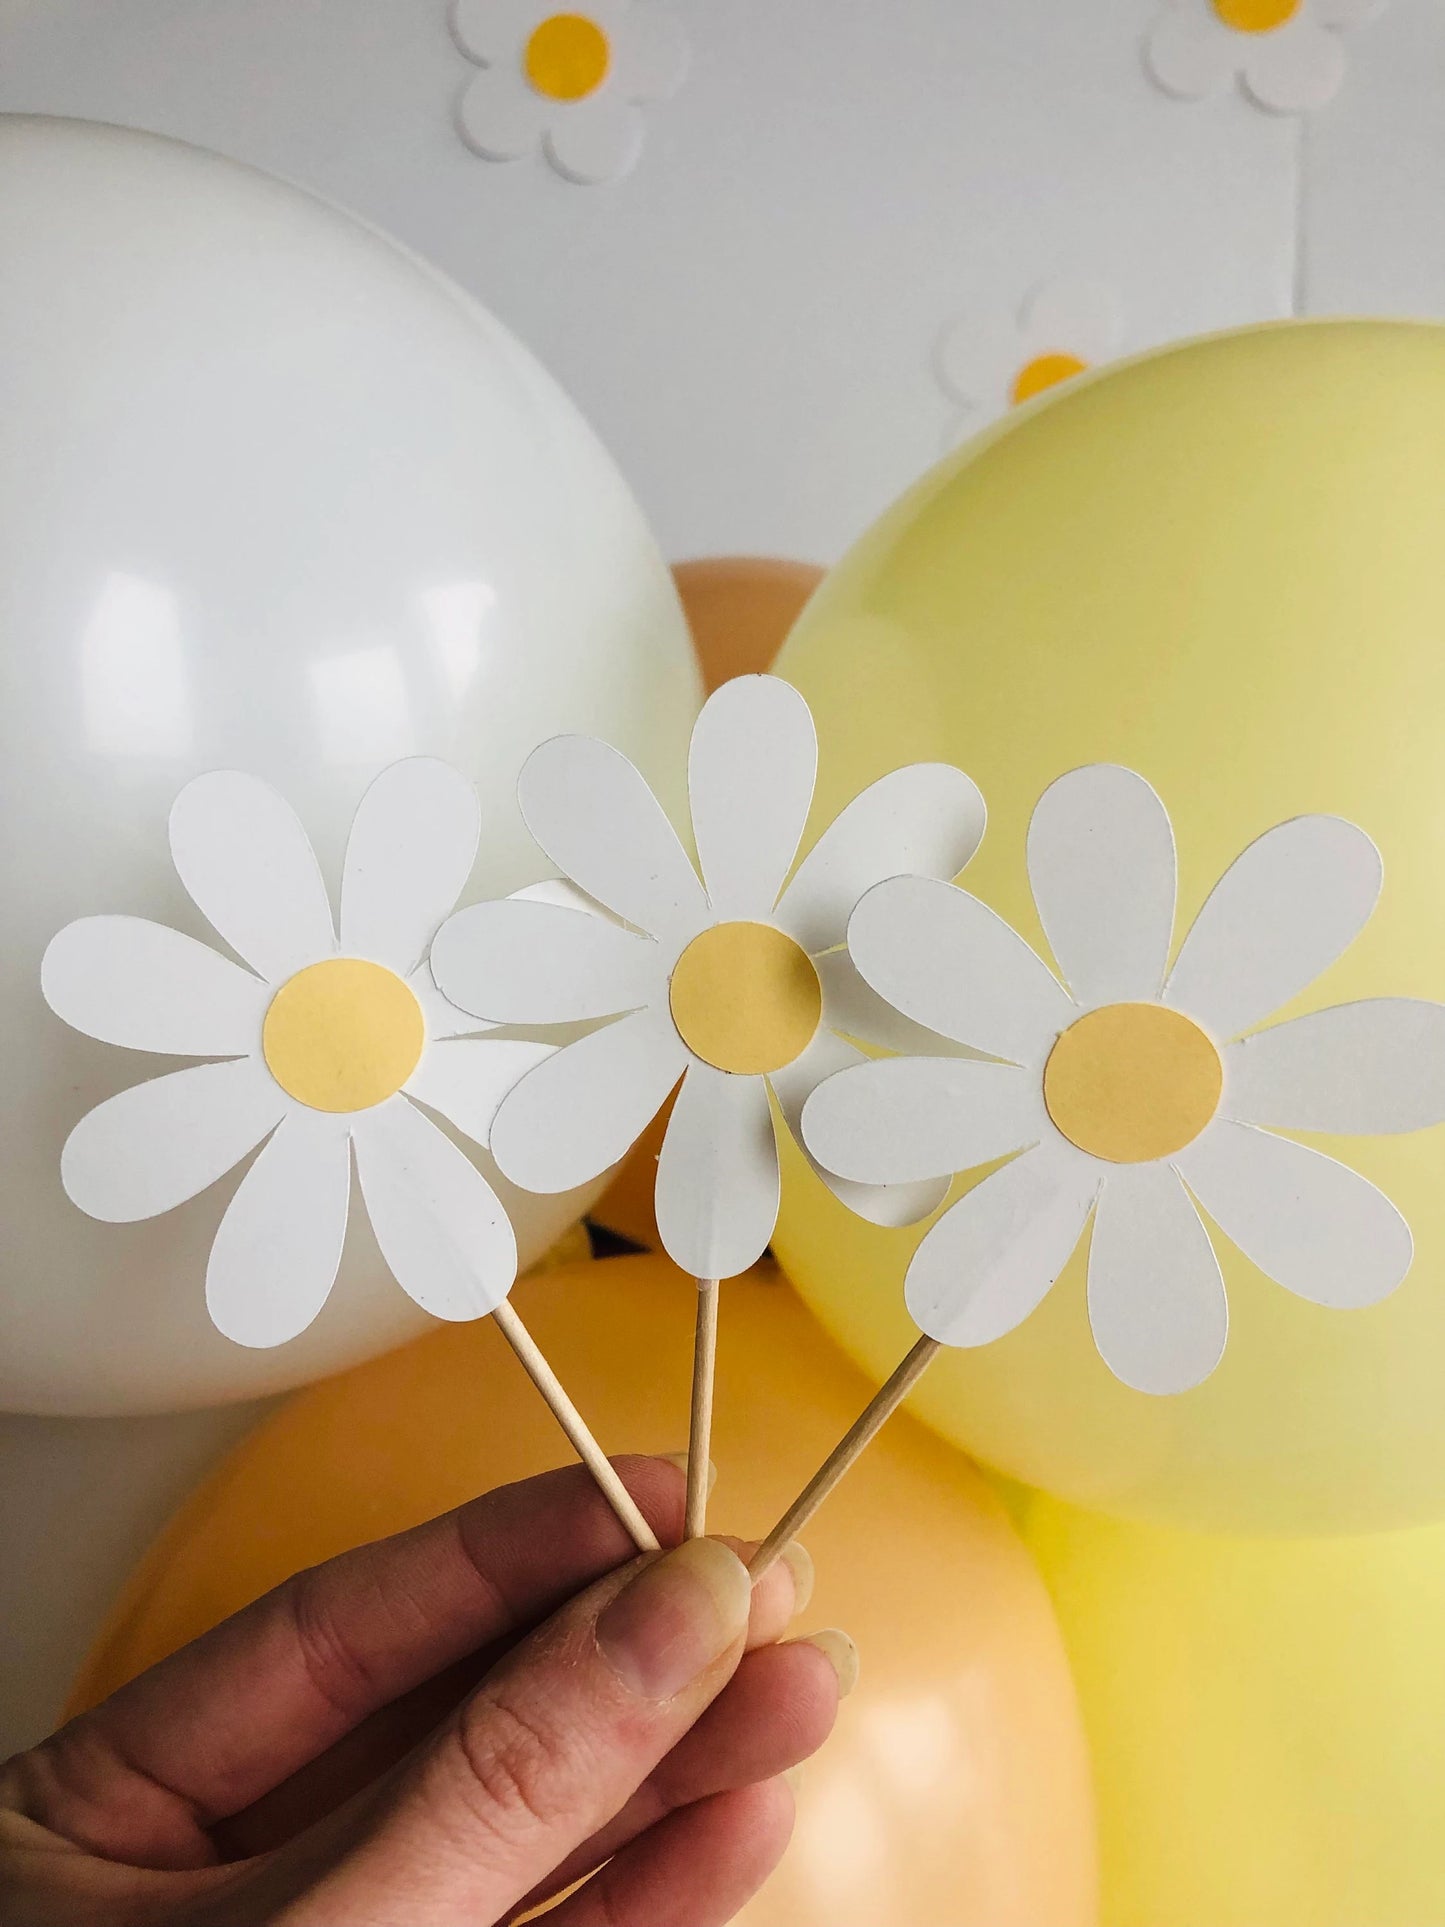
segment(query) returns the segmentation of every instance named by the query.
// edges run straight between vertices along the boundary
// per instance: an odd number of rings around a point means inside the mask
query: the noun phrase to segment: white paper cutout
[[[693,1064],[683,1080],[659,1155],[654,1210],[660,1239],[668,1252],[708,1253],[708,1267],[696,1276],[732,1277],[757,1260],[771,1238],[778,1212],[780,1176],[766,1083],[762,1077],[729,1075],[705,1064]],[[719,1214],[714,1199],[730,1199],[732,1211]]]
[[[66,927],[52,941],[45,954],[45,991],[74,1027],[101,1041],[126,1046],[137,1036],[146,1038],[146,1049],[182,1056],[249,1052],[261,1025],[268,1000],[265,985],[252,974],[195,939],[167,927],[124,916],[84,918]],[[100,953],[107,957],[106,969],[97,972],[93,959]]]
[[[1318,815],[1293,819],[1262,835],[1240,856],[1214,888],[1187,935],[1163,990],[1164,1003],[1187,1011],[1219,1038],[1230,1039],[1262,1022],[1321,975],[1356,938],[1374,910],[1384,874],[1378,852],[1364,832],[1338,818]]]
[[[1096,1343],[1114,1374],[1141,1391],[1170,1394],[1199,1383],[1218,1363],[1228,1321],[1196,1204],[1269,1276],[1296,1294],[1334,1307],[1375,1303],[1401,1283],[1411,1260],[1410,1230],[1389,1200],[1349,1166],[1273,1134],[1268,1126],[1365,1134],[1413,1130],[1445,1121],[1445,1005],[1390,997],[1322,1010],[1230,1043],[1240,1026],[1261,1022],[1328,968],[1368,920],[1379,888],[1379,855],[1361,831],[1335,817],[1301,817],[1265,833],[1230,866],[1196,919],[1162,988],[1161,926],[1175,896],[1172,828],[1158,796],[1133,773],[1097,766],[1061,777],[1042,797],[1030,826],[1027,855],[1037,909],[1077,1001],[1001,918],[953,885],[904,877],[881,882],[861,900],[849,924],[849,948],[861,976],[907,1017],[1003,1062],[907,1057],[848,1069],[819,1085],[803,1108],[802,1131],[815,1159],[859,1183],[895,1183],[1017,1155],[960,1199],[921,1241],[907,1275],[907,1306],[922,1329],[947,1344],[982,1345],[1012,1329],[1036,1306],[1069,1258],[1098,1199],[1087,1286]],[[1166,1154],[1125,1162],[1081,1148],[1051,1118],[1044,1076],[1058,1037],[1091,1012],[1128,1006],[1181,1012],[1221,1056],[1222,1092],[1189,1141]]]
[[[465,144],[485,160],[508,161],[540,148],[562,178],[583,186],[616,180],[630,172],[642,151],[645,122],[639,105],[669,99],[684,82],[689,49],[679,19],[662,0],[586,0],[555,7],[542,0],[453,0],[450,22],[460,50],[484,69],[465,88],[458,106],[458,129]],[[562,91],[552,91],[532,55],[548,34],[569,36],[575,45]],[[585,47],[578,67],[576,45],[589,42],[595,50],[596,70],[587,72]]]
[[[1165,1162],[1119,1167],[1099,1192],[1091,1235],[1088,1274],[1088,1300],[1091,1329],[1101,1356],[1120,1380],[1131,1385],[1144,1378],[1159,1395],[1190,1389],[1206,1360],[1211,1371],[1222,1356],[1228,1333],[1228,1304],[1219,1262],[1208,1234],[1176,1170]]]
[[[522,1079],[497,1112],[490,1147],[503,1173],[529,1191],[556,1191],[595,1176],[622,1157],[680,1079],[684,1081],[661,1158],[656,1206],[663,1243],[675,1262],[698,1278],[733,1276],[758,1259],[772,1234],[777,1208],[778,1166],[769,1085],[788,1126],[819,1079],[864,1057],[840,1035],[828,971],[819,972],[823,1014],[811,1042],[774,1071],[722,1072],[687,1047],[670,1012],[669,987],[680,956],[700,933],[736,923],[762,924],[789,935],[811,959],[840,945],[859,890],[916,862],[956,875],[976,849],[985,822],[982,801],[969,778],[946,766],[918,766],[881,779],[839,815],[785,884],[811,801],[817,747],[803,697],[776,678],[750,675],[722,686],[699,716],[689,765],[691,804],[707,875],[726,911],[715,905],[643,779],[619,753],[590,738],[562,737],[541,745],[523,768],[518,792],[527,824],[550,860],[606,914],[635,928],[605,937],[513,900],[460,912],[439,931],[432,952],[436,977],[450,999],[500,1022],[562,1023],[598,1010],[590,959],[622,959],[612,977],[616,1021],[565,1048]],[[889,1224],[922,1215],[943,1197],[939,1182],[889,1194],[821,1174],[852,1206]],[[853,1035],[866,1033],[855,999],[846,1012]],[[571,961],[546,954],[553,946],[571,949]],[[556,998],[548,1005],[536,992],[543,983]]]
[[[1165,0],[1144,39],[1144,68],[1163,92],[1182,100],[1197,100],[1218,94],[1238,81],[1247,97],[1262,109],[1283,114],[1299,114],[1319,109],[1334,99],[1346,75],[1346,57],[1340,34],[1379,15],[1386,0],[1302,0],[1256,11],[1260,26],[1231,25],[1231,15],[1241,11],[1226,0]],[[1263,18],[1271,11],[1279,17],[1276,25],[1263,26]]]
[[[1165,978],[1175,917],[1176,856],[1171,825],[1149,786],[1134,773],[1114,765],[1094,765],[1080,771],[1070,783],[1050,786],[1032,813],[1026,856],[1035,903],[1049,916],[1043,930],[1067,988],[1081,1006],[1130,998],[1156,999]]]
[[[457,1035],[489,1028],[447,1003],[433,984],[426,954],[436,921],[450,909],[471,871],[480,829],[477,795],[463,776],[432,758],[411,758],[383,771],[363,797],[348,840],[340,911],[346,947],[338,947],[325,886],[305,831],[285,801],[260,780],[231,771],[200,776],[178,796],[169,828],[178,871],[197,904],[252,971],[167,928],[129,917],[84,918],[58,933],[45,954],[41,988],[54,1011],[78,1030],[132,1049],[219,1059],[122,1090],[79,1121],[62,1151],[62,1181],[71,1200],[94,1217],[125,1222],[159,1214],[202,1192],[262,1145],[220,1222],[207,1269],[207,1302],[218,1328],[241,1344],[269,1347],[297,1335],[316,1315],[334,1283],[346,1227],[353,1145],[363,1197],[382,1251],[404,1291],[440,1318],[467,1319],[491,1311],[508,1293],[516,1267],[515,1241],[504,1210],[484,1177],[415,1103],[426,1104],[479,1143],[508,1089],[553,1053],[548,1044]],[[280,990],[315,964],[356,957],[379,967],[414,1023],[421,1054],[392,1094],[358,1109],[319,1109],[284,1090],[267,1063],[262,1028]]]
[[[1123,308],[1114,288],[1094,277],[1058,277],[1038,284],[1016,308],[979,309],[954,317],[941,332],[935,351],[935,367],[941,387],[962,413],[944,432],[945,448],[1018,403],[1117,357],[1123,332]]]

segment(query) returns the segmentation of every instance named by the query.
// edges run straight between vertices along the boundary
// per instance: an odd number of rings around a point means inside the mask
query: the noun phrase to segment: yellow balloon
[[[806,1533],[819,1578],[803,1627],[845,1626],[860,1643],[863,1675],[829,1743],[805,1771],[794,1842],[781,1870],[740,1917],[739,1927],[1085,1927],[1096,1921],[1095,1842],[1087,1758],[1072,1683],[1043,1585],[999,1503],[975,1468],[906,1418],[892,1426]],[[182,1508],[138,1569],[75,1687],[73,1707],[92,1702],[299,1568],[436,1514],[483,1490],[566,1459],[554,1422],[490,1321],[443,1327],[414,1345],[299,1393],[260,1426]],[[867,1388],[769,1266],[726,1283],[722,1301],[713,1455],[721,1470],[710,1523],[757,1536],[770,1525],[865,1401]],[[686,1441],[695,1285],[657,1255],[559,1268],[521,1281],[514,1294],[527,1325],[609,1450],[675,1450]]]
[[[1445,1527],[1314,1541],[1227,1540],[1103,1519],[1040,1497],[1025,1509],[1024,1530],[1054,1593],[1079,1686],[1095,1760],[1106,1927],[1422,1927],[1445,1920],[1445,1856],[1441,1843],[1441,1794],[1445,1773]]]
[[[1044,951],[1025,876],[1025,830],[1032,807],[1052,778],[1100,759],[1138,769],[1163,795],[1179,841],[1179,934],[1231,860],[1264,829],[1301,812],[1336,812],[1362,825],[1384,852],[1384,896],[1366,932],[1290,1012],[1382,993],[1445,999],[1445,329],[1420,323],[1291,323],[1182,345],[1060,390],[942,465],[869,532],[814,596],[776,665],[811,701],[822,745],[816,826],[877,775],[918,757],[957,761],[981,784],[991,822],[966,884]],[[1368,1530],[1445,1516],[1445,1131],[1324,1143],[1390,1194],[1415,1231],[1414,1270],[1393,1297],[1370,1310],[1330,1311],[1292,1296],[1222,1246],[1232,1330],[1222,1366],[1198,1390],[1151,1400],[1112,1379],[1089,1341],[1082,1252],[1024,1326],[985,1350],[943,1354],[924,1379],[912,1409],[967,1449],[1020,1480],[1101,1510],[1222,1530]],[[917,1235],[877,1231],[847,1214],[793,1157],[775,1248],[811,1306],[875,1379],[893,1367],[911,1340],[900,1284]]]

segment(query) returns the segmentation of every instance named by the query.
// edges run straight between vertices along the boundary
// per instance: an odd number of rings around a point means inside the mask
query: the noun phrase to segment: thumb
[[[752,1595],[750,1576],[737,1556],[719,1541],[698,1538],[642,1565],[613,1574],[582,1594],[505,1658],[430,1742],[392,1776],[380,1805],[364,1802],[363,1835],[309,1894],[304,1918],[308,1924],[386,1922],[388,1927],[491,1921],[506,1913],[622,1807],[729,1680],[743,1652]]]

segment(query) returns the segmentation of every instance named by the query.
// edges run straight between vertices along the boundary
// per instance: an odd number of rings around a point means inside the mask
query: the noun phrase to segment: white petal
[[[519,56],[525,45],[529,27],[535,23],[538,11],[536,0],[453,0],[450,15],[452,31],[460,50],[474,61],[487,64]]]
[[[822,1023],[847,1036],[901,1053],[927,1055],[976,1054],[901,1014],[863,980],[846,948],[813,958],[823,995]]]
[[[812,799],[817,757],[816,733],[806,701],[789,684],[769,675],[747,675],[725,682],[708,700],[698,718],[691,738],[688,778],[693,830],[702,874],[714,912],[720,920],[768,917],[795,855]]]
[[[415,756],[392,765],[372,782],[358,808],[348,837],[341,893],[340,924],[341,946],[346,953],[381,962],[405,978],[425,955],[434,934],[463,891],[475,860],[482,822],[476,789],[461,773],[439,759]]]
[[[1021,309],[1021,328],[1034,354],[1052,351],[1072,354],[1091,366],[1105,360],[1116,352],[1122,327],[1122,311],[1116,290],[1104,281],[1090,277],[1060,278],[1040,283],[1026,298]]]
[[[238,1056],[256,1049],[270,992],[258,979],[205,945],[167,927],[129,916],[94,916],[70,924],[49,943],[41,965],[41,989],[52,1010],[72,1027],[105,1042],[139,1050],[190,1056]]]
[[[935,367],[944,392],[966,409],[1001,413],[1011,401],[1011,385],[1021,353],[1018,330],[1011,318],[999,312],[960,315],[943,330],[935,351]]]
[[[1098,1167],[1090,1161],[1062,1155],[1048,1148],[1028,1151],[986,1178],[953,1206],[925,1236],[909,1266],[905,1291],[908,1310],[920,1329],[946,1344],[970,1347],[989,1343],[1018,1326],[1045,1296],[1074,1251],[1100,1183]]]
[[[1165,987],[1164,1002],[1201,1022],[1224,1042],[1260,1022],[1309,986],[1351,943],[1369,919],[1379,893],[1383,869],[1377,849],[1363,831],[1337,817],[1313,814],[1286,822],[1260,836],[1230,866],[1205,903],[1188,934]]]
[[[1037,1058],[1078,1012],[1046,966],[1002,919],[976,899],[951,884],[926,878],[898,877],[878,885],[863,897],[849,922],[848,944],[854,963],[870,986],[908,1018],[995,1056],[1026,1062]]]
[[[629,173],[640,155],[643,139],[643,121],[640,112],[616,91],[605,90],[596,96],[558,110],[546,131],[543,144],[550,162],[561,175],[579,185],[590,185],[619,179]]]
[[[766,1085],[761,1077],[731,1075],[696,1063],[689,1068],[670,1117],[658,1163],[655,1205],[660,1240],[675,1264],[698,1279],[728,1278],[745,1270],[763,1254],[775,1227],[779,1198],[779,1166]]]
[[[468,1137],[483,1147],[488,1144],[491,1128],[501,1103],[527,1073],[556,1053],[553,1046],[544,1043],[502,1038],[480,1038],[431,1042],[405,1088],[408,1095],[442,1114]]]
[[[405,1098],[397,1097],[352,1119],[358,1177],[371,1224],[386,1264],[407,1295],[434,1317],[466,1321],[492,1312],[505,1298],[515,1277],[517,1253],[512,1227],[496,1194],[465,1154]]]
[[[498,1023],[545,1024],[592,1019],[638,1008],[662,995],[666,980],[665,957],[658,944],[607,918],[546,903],[510,898],[470,906],[449,919],[435,938],[431,957],[433,974],[444,994],[454,1003]]]
[[[447,999],[436,984],[429,958],[417,966],[406,981],[422,1009],[426,1036],[430,1040],[458,1037],[489,1031],[498,1027],[456,1006]]]
[[[1028,830],[1027,861],[1034,901],[1061,975],[1080,1004],[1157,999],[1167,965],[1174,920],[1176,876],[1174,837],[1166,810],[1150,784],[1130,770],[1103,764],[1076,770],[1052,783],[1035,807]]]
[[[91,1110],[70,1133],[61,1156],[61,1179],[68,1197],[89,1216],[111,1222],[134,1222],[164,1213],[208,1188],[250,1152],[273,1129],[289,1106],[279,1089],[253,1059],[242,1059],[183,1069],[128,1088]]]
[[[247,1172],[223,1216],[211,1249],[206,1276],[206,1302],[213,1321],[225,1336],[247,1347],[269,1347],[288,1341],[312,1324],[331,1290],[340,1263],[347,1222],[351,1174],[350,1134],[345,1118],[298,1108],[286,1116]]]
[[[1101,1356],[1117,1378],[1137,1391],[1155,1395],[1177,1394],[1201,1383],[1215,1368],[1224,1350],[1228,1328],[1228,1306],[1217,1256],[1196,1210],[1176,1172],[1163,1162],[1111,1170],[1099,1197],[1092,1231],[1088,1271],[1088,1308],[1093,1335]]]
[[[549,104],[531,89],[511,65],[485,69],[472,79],[461,94],[456,109],[458,130],[464,143],[483,159],[503,161],[514,159],[534,148],[541,140],[546,129]]]
[[[1346,74],[1346,54],[1336,34],[1306,20],[1299,20],[1289,26],[1257,37],[1258,45],[1250,48],[1243,63],[1243,78],[1248,93],[1261,106],[1277,113],[1292,114],[1314,111],[1328,104],[1338,91]]]
[[[500,1107],[492,1127],[490,1149],[504,1175],[523,1188],[540,1194],[564,1191],[586,1183],[622,1158],[661,1106],[689,1060],[666,1011],[638,1011],[565,1047],[525,1076]]]
[[[855,1183],[826,1169],[811,1153],[802,1130],[802,1114],[807,1101],[820,1084],[844,1070],[869,1062],[862,1053],[826,1028],[820,1028],[810,1046],[793,1063],[770,1075],[769,1081],[788,1128],[813,1170],[842,1203],[869,1222],[893,1228],[915,1223],[939,1207],[947,1193],[948,1177],[931,1178],[918,1182],[878,1185]]]
[[[1196,100],[1221,91],[1232,82],[1243,59],[1242,36],[1225,27],[1215,17],[1187,15],[1175,6],[1162,11],[1144,40],[1145,68],[1160,88],[1177,98]]]
[[[1174,1161],[1208,1215],[1260,1270],[1290,1291],[1320,1304],[1343,1308],[1371,1305],[1395,1290],[1409,1269],[1413,1245],[1408,1224],[1387,1197],[1351,1168],[1297,1143],[1236,1123],[1220,1120]]]
[[[170,847],[177,872],[193,900],[222,938],[271,985],[279,984],[299,970],[335,952],[335,936],[324,882],[311,843],[291,807],[268,783],[238,771],[216,771],[192,780],[177,797],[169,818]]]
[[[826,1168],[862,1184],[892,1184],[948,1176],[986,1163],[1038,1140],[1046,1128],[1037,1076],[1012,1065],[952,1058],[902,1057],[870,1061],[830,1079],[813,1093],[803,1112],[803,1134],[810,1151]]]
[[[564,736],[545,741],[528,757],[519,777],[519,799],[524,819],[536,841],[567,878],[623,920],[679,948],[711,920],[703,887],[673,828],[640,773],[620,752],[592,737]]]
[[[689,60],[688,43],[678,16],[657,0],[640,0],[621,15],[611,36],[616,87],[631,102],[667,99],[678,90],[686,76]]]
[[[843,943],[849,916],[860,898],[874,884],[905,873],[951,880],[966,866],[982,839],[986,817],[983,798],[971,778],[951,765],[936,763],[911,765],[894,771],[867,787],[842,810],[808,852],[778,904],[778,920],[810,954]]]
[[[1290,1130],[1362,1134],[1385,1134],[1414,1131],[1445,1121],[1445,1006],[1422,1000],[1382,997],[1333,1007],[1261,1031],[1232,1046],[1226,1054],[1225,1114],[1240,1121]]]

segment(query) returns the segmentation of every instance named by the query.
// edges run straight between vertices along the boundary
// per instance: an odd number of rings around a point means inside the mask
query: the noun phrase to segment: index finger
[[[633,1556],[633,1547],[583,1467],[571,1467],[495,1491],[410,1531],[356,1550],[297,1575],[78,1717],[28,1757],[32,1817],[99,1852],[163,1864],[195,1864],[198,1831],[245,1807],[340,1739],[369,1714],[475,1650],[543,1620],[580,1589]],[[616,1465],[664,1545],[676,1543],[682,1531],[684,1479],[676,1466],[658,1458],[623,1458]]]

